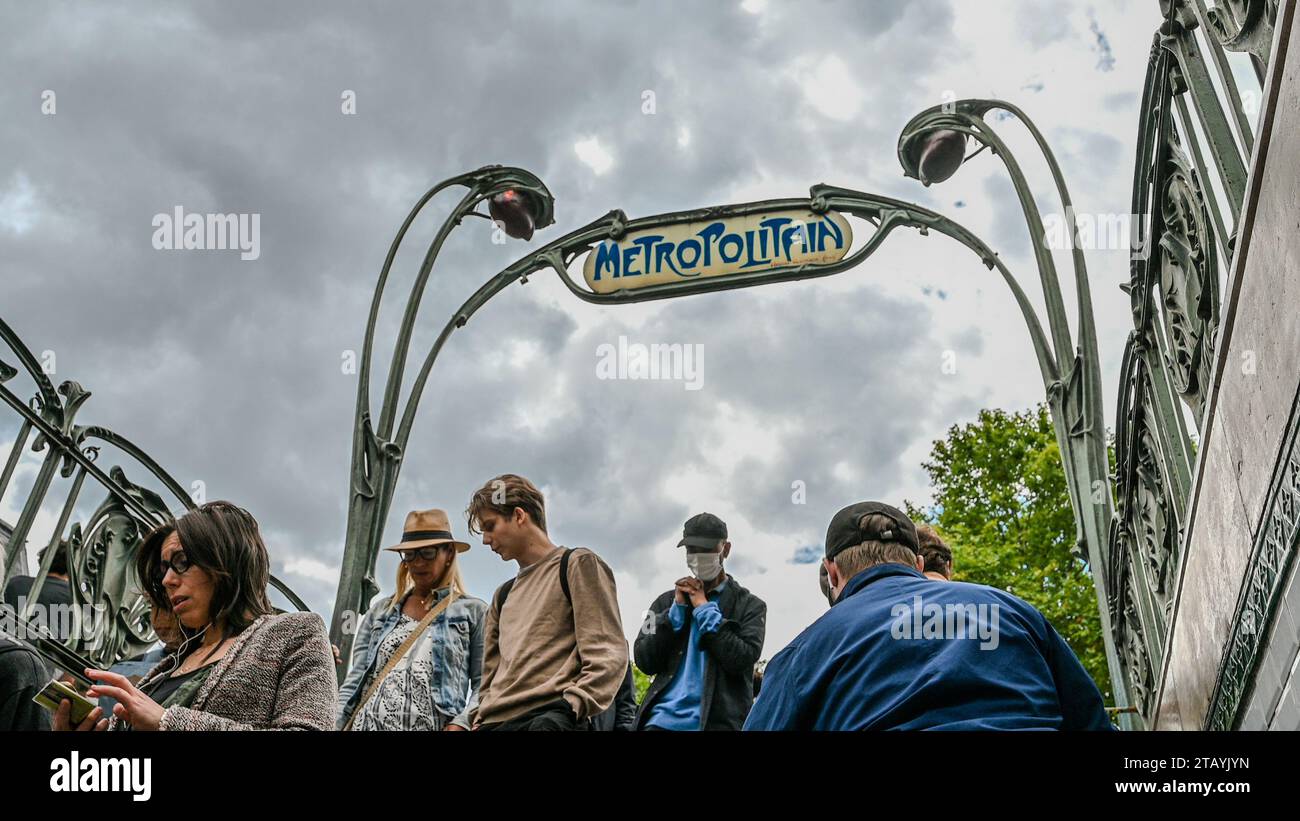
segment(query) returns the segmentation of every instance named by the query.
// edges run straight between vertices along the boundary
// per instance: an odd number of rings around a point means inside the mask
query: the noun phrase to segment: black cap
[[[713,548],[722,540],[727,538],[727,526],[721,519],[712,514],[705,512],[696,515],[687,520],[684,526],[683,537],[677,546]]]
[[[827,532],[825,547],[825,557],[831,559],[840,552],[868,540],[901,543],[919,555],[919,541],[914,524],[906,514],[894,507],[880,502],[860,502],[841,509],[832,519]],[[860,523],[866,514],[879,514],[891,519],[895,526],[878,531],[864,529]]]

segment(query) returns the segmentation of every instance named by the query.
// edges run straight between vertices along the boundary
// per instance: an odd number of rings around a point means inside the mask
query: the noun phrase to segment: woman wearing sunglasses
[[[245,510],[227,502],[211,502],[153,530],[141,544],[135,562],[142,589],[160,615],[170,611],[180,629],[167,656],[136,685],[117,673],[87,669],[86,675],[98,682],[86,692],[89,697],[109,696],[118,702],[111,721],[103,720],[98,706],[76,729],[188,730],[331,729],[337,702],[333,658],[323,620],[313,613],[276,613],[268,600],[269,557],[255,519]],[[68,729],[69,704],[65,701],[55,716],[55,729]]]
[[[353,646],[350,669],[340,689],[337,727],[346,730],[469,730],[467,713],[477,700],[481,676],[486,602],[466,594],[457,563],[457,554],[469,549],[469,544],[453,538],[446,512],[435,509],[408,513],[401,543],[389,549],[401,555],[394,595],[380,599],[359,623]]]

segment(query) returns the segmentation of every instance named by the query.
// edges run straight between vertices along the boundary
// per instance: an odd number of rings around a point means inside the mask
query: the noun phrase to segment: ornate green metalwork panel
[[[1282,453],[1272,476],[1263,518],[1254,542],[1216,685],[1211,700],[1205,729],[1218,730],[1236,729],[1240,722],[1240,706],[1250,687],[1260,655],[1282,593],[1282,587],[1296,554],[1297,541],[1300,537],[1300,396],[1292,409]]]
[[[1154,37],[1140,112],[1132,207],[1136,221],[1128,285],[1133,321],[1122,361],[1116,419],[1116,513],[1111,526],[1106,566],[1111,627],[1134,705],[1149,727],[1158,706],[1156,698],[1169,647],[1169,629],[1183,555],[1195,457],[1195,434],[1204,423],[1218,341],[1223,273],[1231,259],[1254,138],[1251,123],[1224,50],[1250,51],[1258,71],[1267,63],[1277,3],[1234,0],[1209,9],[1202,0],[1162,0],[1165,22]]]
[[[25,620],[35,614],[36,601],[50,570],[57,545],[62,545],[68,554],[71,617],[62,647],[103,668],[146,651],[155,642],[148,601],[138,589],[134,565],[135,552],[147,531],[195,505],[189,496],[163,468],[135,444],[107,428],[76,424],[76,416],[92,395],[77,382],[65,381],[55,389],[38,360],[4,321],[0,319],[0,339],[9,351],[0,350],[0,399],[11,411],[7,421],[16,422],[16,433],[0,472],[0,500],[13,490],[20,513],[9,534],[0,587],[14,576],[40,513],[57,515],[57,522],[47,540],[44,560],[36,572],[22,612],[14,615]],[[19,493],[14,480],[32,454],[41,454],[32,484]],[[305,603],[274,576],[272,582],[298,609],[307,610]],[[98,463],[107,450],[133,471],[134,481],[120,463],[103,470]],[[20,381],[30,381],[35,391],[28,402],[13,390]],[[103,493],[100,501],[89,510],[81,503],[86,494]],[[69,482],[60,502],[54,491],[56,476]],[[35,626],[49,628],[50,617],[33,621]],[[27,638],[21,626],[14,624],[20,636]]]

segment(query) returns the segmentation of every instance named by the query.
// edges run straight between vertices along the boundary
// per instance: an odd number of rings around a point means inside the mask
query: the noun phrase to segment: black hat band
[[[425,531],[414,531],[404,532],[402,537],[401,542],[423,541],[423,540],[439,538],[454,540],[452,533],[444,530],[427,530]]]

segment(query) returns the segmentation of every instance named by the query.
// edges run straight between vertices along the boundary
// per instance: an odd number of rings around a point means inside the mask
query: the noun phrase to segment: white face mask
[[[711,581],[717,578],[721,571],[722,563],[721,555],[718,551],[708,553],[688,553],[686,558],[688,568],[695,577],[702,581]]]

